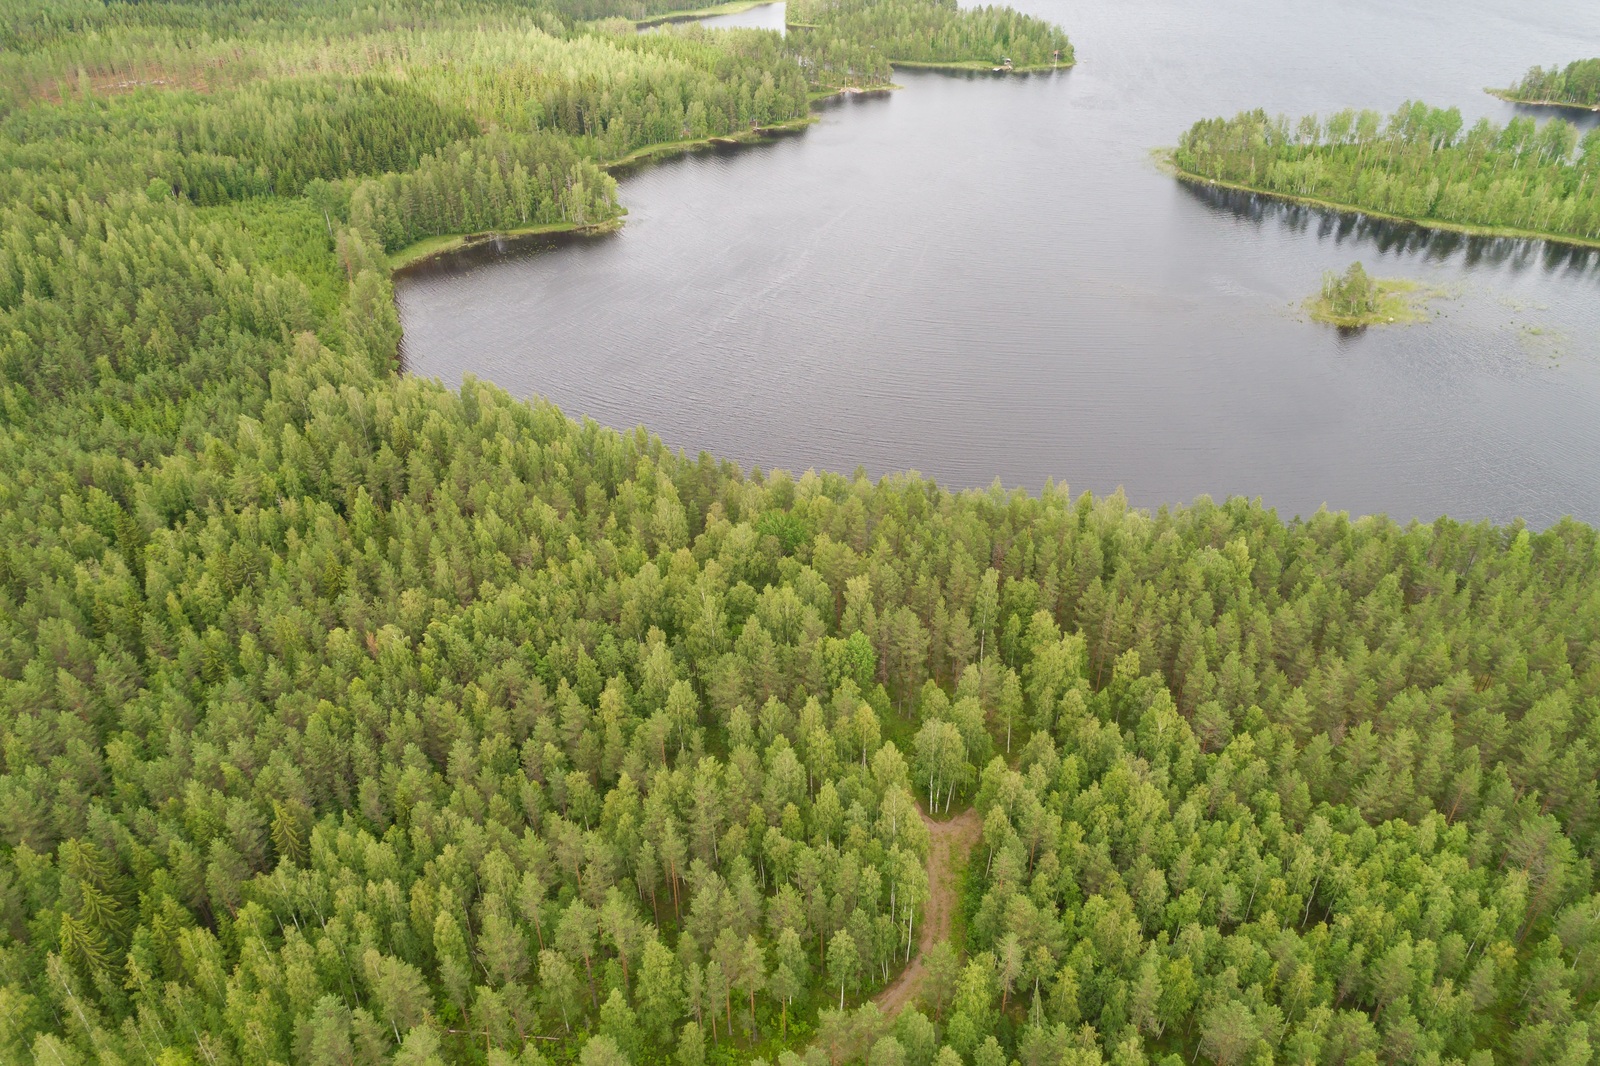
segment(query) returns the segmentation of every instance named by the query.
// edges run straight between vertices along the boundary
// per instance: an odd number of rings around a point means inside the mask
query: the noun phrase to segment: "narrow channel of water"
[[[616,426],[648,425],[671,445],[767,466],[919,470],[949,485],[1040,485],[1047,477],[1103,492],[1120,485],[1142,506],[1242,492],[1292,515],[1328,507],[1399,516],[1600,521],[1600,255],[1527,242],[1473,240],[1366,222],[1176,183],[1149,160],[1195,119],[1257,106],[1289,113],[1397,105],[1412,97],[1504,120],[1517,112],[1480,90],[1514,80],[1527,66],[1591,55],[1600,36],[1600,4],[1434,0],[1404,8],[1377,0],[1286,6],[1265,0],[1220,0],[1213,4],[1025,0],[1021,6],[1064,24],[1079,50],[1080,66],[1053,76],[971,78],[899,72],[903,92],[828,106],[812,129],[753,149],[706,151],[624,178],[627,226],[609,237],[485,251],[412,271],[397,286],[409,369],[454,383],[468,372]],[[1444,291],[1431,323],[1345,335],[1307,321],[1297,306],[1327,271],[1360,259],[1376,275],[1411,277]],[[728,17],[782,19],[770,7]]]
[[[761,4],[741,12],[730,14],[713,16],[698,20],[704,25],[713,28],[749,28],[773,30],[781,33],[785,32],[785,4],[781,2]]]

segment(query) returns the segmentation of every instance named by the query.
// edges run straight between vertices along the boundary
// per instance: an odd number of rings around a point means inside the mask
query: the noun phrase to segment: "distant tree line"
[[[842,40],[872,49],[889,62],[998,65],[1008,58],[1017,67],[1073,63],[1073,49],[1065,33],[1051,23],[1002,6],[960,7],[955,0],[791,0],[785,17],[805,48],[813,39],[829,42]]]

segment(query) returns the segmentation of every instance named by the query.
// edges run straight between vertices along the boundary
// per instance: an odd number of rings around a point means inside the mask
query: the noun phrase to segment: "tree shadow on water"
[[[1438,230],[1411,223],[1322,208],[1250,192],[1196,182],[1180,182],[1185,192],[1213,213],[1230,216],[1261,228],[1273,224],[1298,234],[1309,234],[1336,244],[1359,243],[1376,247],[1380,252],[1419,257],[1440,263],[1460,255],[1466,266],[1502,266],[1517,272],[1539,267],[1549,273],[1562,272],[1600,277],[1600,251],[1539,239],[1472,235],[1448,230]]]

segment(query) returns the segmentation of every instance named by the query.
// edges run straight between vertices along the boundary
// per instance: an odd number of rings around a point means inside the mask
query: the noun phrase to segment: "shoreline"
[[[969,60],[945,61],[914,61],[889,59],[891,68],[957,73],[1029,74],[1071,69],[1076,61],[1014,66],[1010,68],[996,67],[991,61]]]
[[[1225,180],[1211,178],[1188,171],[1179,166],[1169,150],[1156,164],[1163,169],[1169,167],[1176,178],[1186,182],[1220,187],[1347,214],[1359,214],[1386,221],[1404,223],[1427,229],[1458,233],[1469,236],[1543,241],[1586,249],[1600,249],[1600,240],[1510,227],[1489,227],[1437,219],[1423,219],[1393,214],[1370,208],[1263,189]],[[1153,156],[1163,150],[1155,150]]]
[[[423,262],[476,247],[491,240],[517,239],[531,236],[573,234],[593,235],[620,229],[627,213],[625,206],[617,217],[598,222],[582,223],[551,223],[511,229],[440,235],[425,238],[390,254],[388,258],[391,277]],[[708,147],[741,145],[758,141],[768,134],[798,131],[818,120],[813,114],[803,118],[732,134],[712,136],[695,140],[666,142],[644,146],[616,159],[599,163],[600,168],[609,173],[660,157],[691,153]],[[849,90],[839,90],[819,98],[830,98]],[[857,92],[877,92],[886,90],[857,90]]]
[[[592,234],[613,231],[622,225],[622,214],[615,218],[589,223],[552,223],[501,230],[480,231],[471,233],[440,235],[423,239],[387,255],[391,276],[428,260],[472,248],[493,240],[517,239],[531,236],[569,234]]]
[[[716,16],[737,14],[772,3],[780,2],[780,0],[729,0],[729,2],[701,8],[676,10],[638,20],[631,20],[637,31],[675,23],[693,21]]]
[[[882,85],[862,87],[858,86],[840,86],[816,90],[809,94],[809,102],[813,104],[855,96],[864,96],[885,95],[904,87],[893,83],[887,83]]]
[[[608,172],[629,167],[644,161],[658,157],[689,153],[706,147],[735,145],[759,141],[766,135],[800,130],[818,121],[815,115],[808,114],[802,117],[753,129],[695,139],[661,142],[641,147],[613,160],[598,162],[599,167]],[[808,102],[815,102],[819,97],[812,96]],[[827,93],[822,99],[837,93]]]
[[[1600,104],[1591,105],[1565,101],[1523,98],[1512,95],[1509,90],[1493,89],[1484,89],[1487,94],[1508,103],[1522,106],[1559,108],[1592,113],[1600,113]]]
[[[933,61],[905,60],[889,58],[890,68],[955,73],[1005,73],[1032,74],[1075,67],[1076,59],[1066,61],[1013,66],[1009,68],[998,67],[990,60],[955,60]],[[817,24],[785,21],[785,30],[814,30],[818,28]]]

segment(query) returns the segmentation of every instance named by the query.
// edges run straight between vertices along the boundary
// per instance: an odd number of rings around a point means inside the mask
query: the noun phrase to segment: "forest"
[[[1495,92],[1503,98],[1518,102],[1590,108],[1600,108],[1600,58],[1574,61],[1563,68],[1552,66],[1549,70],[1535,65],[1515,86]]]
[[[959,7],[956,0],[790,0],[785,12],[788,25],[804,49],[819,48],[832,55],[840,42],[873,50],[888,63],[919,66],[992,68],[1009,61],[1017,70],[1073,64],[1074,52],[1066,34],[1050,23],[1001,6]]]
[[[230,6],[7,1],[0,148],[0,1002],[0,1061],[194,1066],[363,1064],[897,1066],[1592,1063],[1600,909],[1593,860],[1600,830],[1600,537],[1586,525],[1404,524],[1325,513],[1289,520],[1244,498],[1152,511],[1058,487],[952,493],[919,478],[763,471],[673,452],[642,429],[619,433],[469,379],[459,390],[399,373],[389,253],[427,235],[545,221],[583,225],[621,210],[604,163],[637,147],[798,116],[816,84],[776,34],[687,29],[632,38],[516,6],[269,0]],[[952,938],[932,948],[917,1002],[890,1016],[871,1001],[911,960],[930,893],[926,813],[979,818]]]
[[[1466,128],[1458,108],[1440,109],[1414,102],[1405,104],[1386,120],[1374,111],[1341,111],[1325,118],[1309,115],[1296,122],[1258,110],[1196,123],[1181,139],[1173,157],[1182,176],[1225,182],[1261,192],[1411,220],[1495,232],[1504,231],[1592,243],[1600,241],[1600,130],[1591,130],[1581,138],[1573,125],[1558,117],[1540,124],[1530,117],[1516,117],[1501,128],[1485,118]]]

